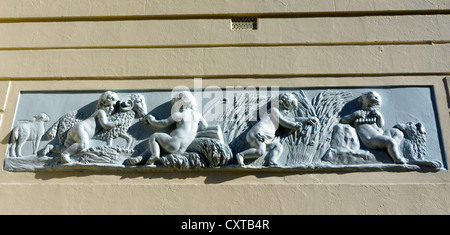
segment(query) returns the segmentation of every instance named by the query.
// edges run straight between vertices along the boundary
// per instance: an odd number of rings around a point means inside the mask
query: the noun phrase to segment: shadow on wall
[[[313,172],[283,171],[272,172],[256,171],[222,171],[219,173],[213,170],[209,171],[182,171],[174,170],[172,171],[144,173],[132,172],[98,172],[94,173],[92,172],[35,172],[35,178],[42,180],[49,180],[67,178],[76,177],[78,178],[89,177],[93,175],[116,176],[120,177],[120,180],[129,179],[136,179],[140,178],[145,179],[162,179],[166,180],[179,179],[193,179],[203,177],[204,179],[204,184],[218,184],[227,182],[246,177],[255,177],[259,179],[274,177],[284,177],[293,175],[309,174]],[[334,174],[338,172],[322,172],[320,174]],[[341,172],[337,174],[346,174],[351,172]]]
[[[446,77],[444,78],[443,79],[444,87],[446,91],[447,97],[447,102],[449,110],[450,108],[450,77]]]

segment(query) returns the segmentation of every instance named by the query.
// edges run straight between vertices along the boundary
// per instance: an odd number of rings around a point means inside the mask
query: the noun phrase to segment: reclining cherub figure
[[[361,103],[361,109],[343,117],[341,122],[349,124],[352,122],[359,137],[365,146],[371,149],[377,149],[386,150],[395,163],[406,164],[407,160],[402,155],[400,151],[399,146],[405,135],[398,128],[392,128],[387,130],[383,130],[385,122],[383,116],[377,109],[382,105],[382,98],[377,92],[372,91],[362,94],[358,101]]]

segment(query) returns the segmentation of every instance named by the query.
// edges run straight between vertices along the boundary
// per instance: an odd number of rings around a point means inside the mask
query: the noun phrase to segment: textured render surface
[[[405,182],[401,183],[397,180],[395,184],[383,182],[373,183],[355,183],[343,182],[342,177],[335,175],[328,175],[343,183],[324,183],[322,179],[318,178],[287,176],[261,179],[257,177],[238,175],[240,183],[214,181],[214,176],[204,176],[192,173],[187,180],[185,175],[169,174],[171,175],[155,175],[150,178],[138,176],[129,176],[129,180],[124,180],[127,176],[108,177],[108,183],[102,183],[97,181],[86,183],[23,184],[10,184],[2,185],[2,196],[10,202],[14,207],[2,205],[2,213],[53,214],[96,214],[100,213],[115,214],[341,214],[345,213],[352,214],[449,214],[447,193],[450,189],[447,183],[439,183],[439,179],[433,177],[430,182],[410,184]],[[157,179],[171,183],[156,183]],[[364,175],[353,175],[352,177],[364,178]],[[393,181],[390,177],[384,181]]]
[[[418,1],[399,1],[377,0],[366,2],[345,0],[259,1],[201,1],[195,0],[179,2],[154,0],[116,1],[95,0],[77,1],[26,1],[6,0],[0,2],[0,31],[8,36],[0,38],[0,91],[2,106],[0,132],[0,159],[3,163],[20,91],[62,90],[169,89],[178,85],[193,87],[193,77],[203,77],[203,87],[214,85],[219,86],[280,85],[288,87],[314,87],[433,86],[445,154],[450,157],[450,126],[449,111],[443,78],[450,74],[448,12],[450,5],[449,0]],[[450,174],[446,171],[431,173],[410,172],[392,173],[386,172],[334,174],[304,174],[276,172],[180,172],[96,174],[79,172],[37,173],[0,171],[0,213],[5,214],[450,214]],[[233,32],[229,28],[229,15],[260,15],[258,30]]]
[[[450,15],[437,14],[439,15],[398,15],[357,17],[263,18],[258,19],[258,30],[248,31],[230,32],[230,18],[145,20],[137,21],[102,21],[88,22],[84,21],[4,23],[0,25],[0,30],[5,33],[0,39],[0,48],[51,48],[100,47],[177,47],[210,46],[241,44],[245,45],[284,44],[288,45],[307,44],[347,44],[356,43],[367,44],[374,43],[378,44],[389,43],[423,43],[428,41],[439,42],[450,38],[450,32],[441,30],[449,25]]]
[[[336,46],[274,47],[223,47],[205,48],[135,49],[102,49],[10,50],[0,51],[0,77],[4,78],[93,77],[172,77],[178,76],[193,77],[252,75],[272,76],[289,75],[299,75],[372,74],[434,74],[439,73],[444,75],[450,66],[450,60],[441,59],[447,57],[450,50],[450,44],[435,44],[433,45],[378,45],[356,46]]]
[[[414,0],[402,0],[398,1],[382,0],[374,0],[363,2],[356,0],[289,0],[275,1],[267,0],[247,1],[233,0],[229,1],[199,0],[189,0],[180,2],[176,0],[163,1],[157,0],[136,0],[123,2],[119,0],[85,0],[79,1],[65,0],[61,1],[47,0],[43,1],[39,0],[28,1],[24,0],[4,0],[0,6],[2,18],[50,17],[107,16],[166,16],[189,15],[234,14],[252,14],[295,13],[365,12],[376,11],[386,12],[393,11],[422,11],[447,10],[450,8],[450,4],[448,0],[434,0],[430,1]]]

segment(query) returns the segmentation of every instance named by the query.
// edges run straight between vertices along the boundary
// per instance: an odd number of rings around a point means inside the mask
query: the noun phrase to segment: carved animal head
[[[294,95],[290,93],[284,93],[279,96],[279,103],[280,107],[283,107],[286,111],[290,111],[298,108],[298,102]]]
[[[147,114],[147,107],[146,103],[145,98],[142,94],[132,94],[130,95],[125,97],[121,100],[120,105],[120,109],[122,112],[126,112],[131,110],[135,111],[141,118]]]
[[[97,110],[102,109],[109,114],[112,114],[114,111],[116,106],[119,101],[120,100],[118,95],[114,92],[110,91],[105,91],[100,97],[98,101],[97,108]]]
[[[373,91],[370,91],[366,93],[362,93],[360,99],[359,97],[358,101],[363,109],[371,109],[378,108],[382,105],[382,101],[381,97],[377,92]]]
[[[426,155],[426,131],[424,125],[420,123],[408,122],[407,123],[394,125],[394,127],[402,131],[405,136],[405,140],[402,146],[402,150],[405,157],[409,157],[415,159],[423,159]]]
[[[37,114],[39,115],[34,116],[35,121],[48,122],[50,121],[50,117],[45,113],[43,112],[41,113]]]
[[[406,122],[408,123],[398,124],[393,127],[396,128],[404,132],[406,138],[414,135],[424,135],[426,134],[426,130],[423,124],[422,123]]]

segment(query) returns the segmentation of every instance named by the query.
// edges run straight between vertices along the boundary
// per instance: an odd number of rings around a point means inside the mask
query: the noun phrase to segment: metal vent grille
[[[231,29],[234,30],[256,30],[257,28],[257,18],[255,17],[235,17],[231,18]]]

